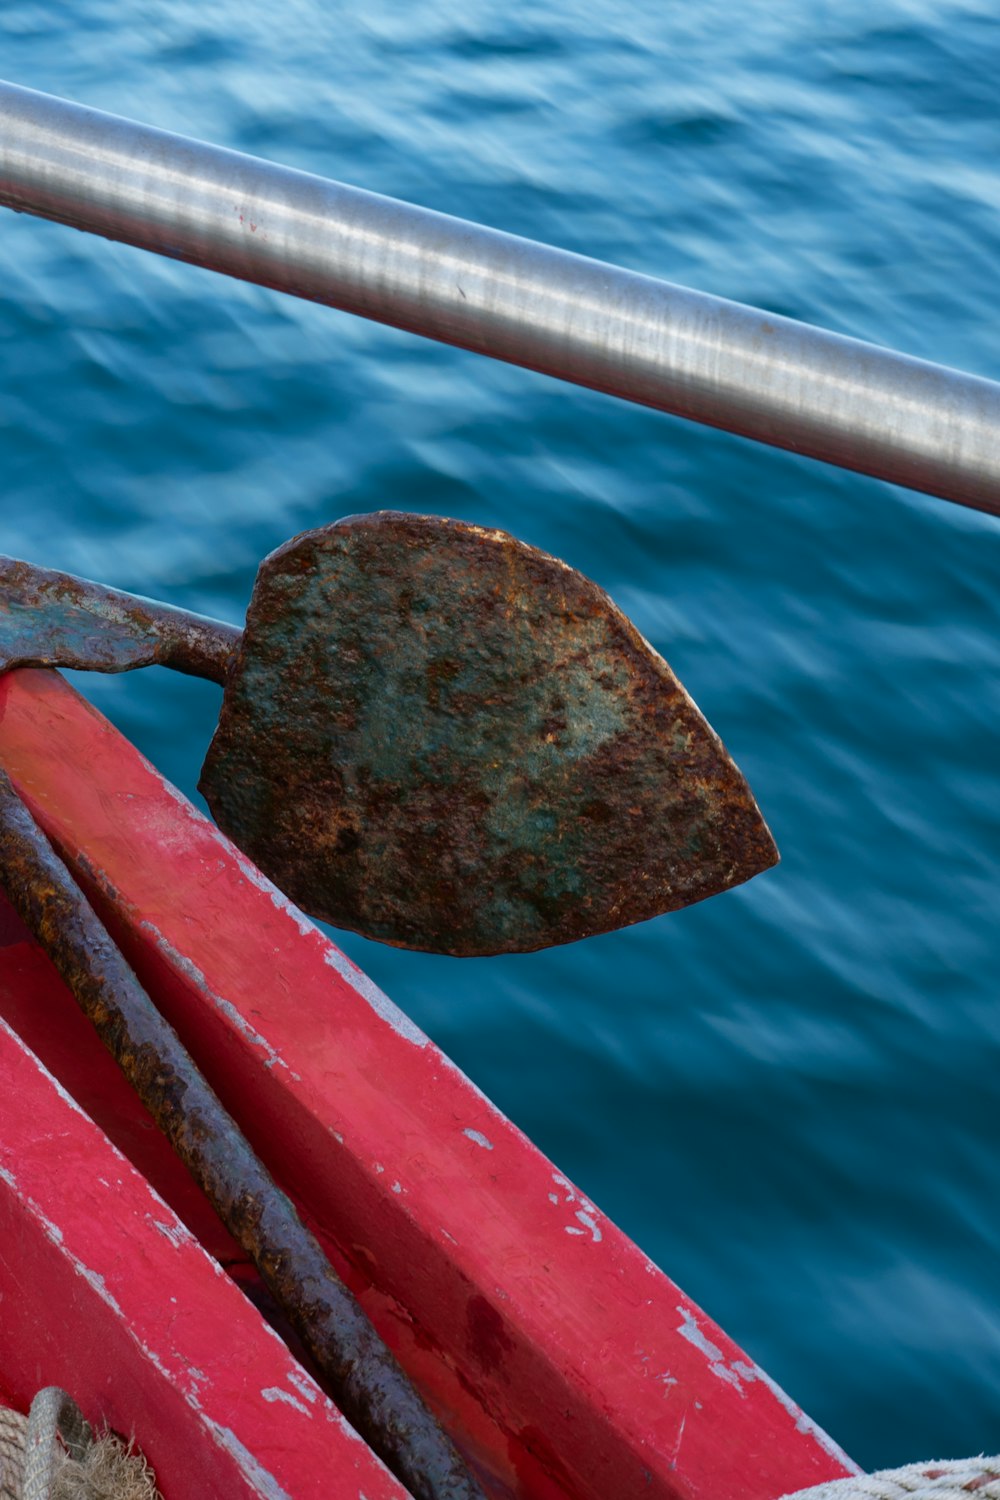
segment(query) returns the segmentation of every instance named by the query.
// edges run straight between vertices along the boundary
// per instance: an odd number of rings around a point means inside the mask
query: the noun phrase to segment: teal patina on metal
[[[224,682],[240,633],[235,627],[82,579],[0,555],[0,671],[17,665],[56,666],[115,673],[150,665],[164,665],[189,674]]]
[[[382,512],[306,532],[272,553],[259,570],[244,635],[200,785],[218,822],[294,900],[316,916],[394,944],[464,955],[529,950],[610,930],[715,894],[774,864],[777,850],[740,773],[670,671],[603,591],[569,566],[501,532],[434,517]]]
[[[203,770],[202,787],[222,827],[306,911],[388,943],[464,956],[537,949],[621,927],[716,894],[775,863],[777,851],[743,779],[668,668],[602,590],[566,564],[499,531],[430,516],[382,512],[341,521],[294,538],[266,559],[257,576],[246,631],[73,576],[0,557],[0,666],[66,666],[114,673],[156,663],[213,679],[226,687],[219,725]]]

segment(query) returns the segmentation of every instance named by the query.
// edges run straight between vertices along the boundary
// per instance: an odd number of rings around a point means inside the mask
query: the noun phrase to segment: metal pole
[[[973,507],[1000,514],[1000,385],[744,306],[221,148],[167,133],[9,84],[0,83],[0,203],[337,308]]]

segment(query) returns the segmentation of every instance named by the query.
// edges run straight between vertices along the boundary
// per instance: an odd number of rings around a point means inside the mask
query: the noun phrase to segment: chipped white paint
[[[309,1404],[315,1404],[321,1395],[320,1389],[312,1379],[302,1370],[297,1367],[288,1371],[287,1378],[289,1382]]]
[[[316,926],[292,901],[263,874],[243,852],[216,829],[216,833],[226,849],[230,852],[244,877],[254,886],[268,896],[275,908],[288,918],[302,936],[322,936]]]
[[[142,1356],[149,1361],[163,1378],[172,1386],[179,1384],[175,1371],[168,1367],[160,1357],[157,1351],[140,1338],[137,1342]],[[193,1391],[189,1388],[185,1393],[184,1398],[187,1404],[200,1415],[201,1407],[197,1392],[197,1386]]]
[[[563,1189],[564,1197],[563,1201],[567,1204],[579,1203],[585,1212],[591,1215],[595,1215],[599,1212],[588,1199],[579,1193],[572,1183],[559,1172],[553,1171],[551,1180]]]
[[[119,1320],[124,1320],[123,1310],[107,1286],[103,1275],[86,1266],[82,1260],[68,1249],[64,1242],[64,1237],[60,1229],[45,1218],[36,1203],[29,1199],[27,1204],[37,1216],[50,1240],[59,1247],[77,1275],[90,1286],[97,1295],[112,1311]]]
[[[835,1461],[841,1464],[852,1474],[860,1474],[862,1470],[819,1425],[805,1413],[801,1409],[768,1374],[757,1365],[748,1366],[745,1362],[738,1362],[742,1369],[752,1369],[754,1378],[760,1380],[771,1392],[779,1403],[793,1419],[797,1430],[812,1437],[823,1450]]]
[[[562,1199],[558,1193],[549,1192],[547,1196],[550,1203],[557,1207],[570,1206],[577,1224],[563,1226],[566,1233],[575,1236],[583,1236],[589,1232],[593,1243],[601,1243],[604,1234],[597,1221],[598,1211],[593,1204],[579,1194],[566,1177],[554,1170],[551,1175],[552,1180],[562,1192]]]
[[[465,1128],[463,1134],[470,1140],[483,1148],[491,1151],[494,1149],[493,1144],[485,1134],[480,1131],[470,1128]]]
[[[384,1164],[377,1161],[373,1163],[374,1169],[377,1174],[384,1174],[385,1170]]]
[[[689,1308],[680,1305],[675,1309],[682,1317],[682,1323],[676,1331],[706,1357],[709,1369],[713,1375],[734,1387],[741,1396],[745,1395],[744,1389],[739,1370],[735,1366],[743,1363],[740,1361],[734,1362],[734,1366],[727,1365],[721,1350],[709,1340],[702,1330],[695,1315]]]
[[[245,1446],[230,1429],[203,1415],[202,1419],[208,1428],[217,1444],[235,1460],[241,1472],[256,1488],[263,1500],[295,1500]]]
[[[554,1182],[565,1190],[565,1202],[571,1203],[576,1201],[576,1193],[571,1183],[562,1174],[554,1171],[551,1175]]]
[[[402,1186],[398,1181],[394,1181],[391,1185],[391,1191],[396,1195],[402,1194],[403,1190]]]
[[[592,1214],[581,1209],[577,1211],[576,1216],[578,1221],[590,1230],[594,1243],[600,1243],[603,1237],[601,1229],[597,1224]]]
[[[186,1226],[176,1219],[166,1222],[157,1219],[147,1213],[145,1217],[155,1230],[167,1239],[178,1249],[183,1245],[194,1245],[198,1243]]]
[[[418,1047],[425,1047],[429,1040],[425,1033],[402,1011],[389,998],[364,972],[359,969],[333,943],[328,943],[324,952],[324,961],[339,974],[387,1025],[403,1039]]]
[[[289,1392],[283,1390],[279,1387],[266,1387],[261,1390],[261,1397],[270,1403],[281,1402],[290,1406],[308,1417],[313,1416],[307,1406]]]

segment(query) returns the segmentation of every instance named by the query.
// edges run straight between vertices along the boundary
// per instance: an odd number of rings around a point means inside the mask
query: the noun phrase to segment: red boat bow
[[[0,682],[0,761],[118,940],[141,979],[493,1495],[529,1500],[766,1500],[855,1470],[838,1448],[310,923],[87,702],[54,672],[16,671]],[[127,1090],[45,959],[13,920],[0,929],[0,1010],[45,1067],[5,1027],[0,1033],[4,1123],[0,1138],[0,1279],[7,1342],[0,1352],[0,1377],[23,1403],[40,1383],[71,1389],[89,1418],[137,1432],[169,1500],[206,1495],[393,1496],[404,1493],[361,1445],[234,1286],[215,1273],[202,1245],[255,1295],[254,1276]],[[208,1455],[244,1478],[209,1481]],[[84,1118],[44,1069],[48,1067],[97,1123]]]

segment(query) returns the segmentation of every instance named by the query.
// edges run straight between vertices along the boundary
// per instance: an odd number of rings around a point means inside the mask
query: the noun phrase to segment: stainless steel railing
[[[281,166],[165,132],[16,86],[0,82],[0,203],[471,350],[980,509],[1000,515],[1000,385],[781,317]]]

